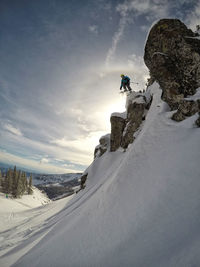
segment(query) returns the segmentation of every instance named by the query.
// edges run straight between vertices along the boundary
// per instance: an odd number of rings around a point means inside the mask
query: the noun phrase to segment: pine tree
[[[33,194],[32,185],[32,175],[31,173],[29,180],[28,188],[28,192],[29,196],[31,194]]]
[[[14,170],[12,176],[12,196],[16,198],[17,196],[17,188],[18,174],[16,167],[15,165]]]
[[[21,171],[19,171],[18,174],[17,184],[16,189],[16,198],[17,198],[23,195],[24,191],[23,193],[23,183]]]
[[[3,183],[1,170],[0,168],[0,187],[1,187]]]
[[[12,171],[13,170],[9,169],[6,174],[4,186],[4,192],[8,194],[12,192]]]
[[[26,179],[26,173],[24,172],[22,172],[22,178],[21,176],[22,184],[22,189],[23,195],[27,189],[26,185],[26,181],[27,177]]]

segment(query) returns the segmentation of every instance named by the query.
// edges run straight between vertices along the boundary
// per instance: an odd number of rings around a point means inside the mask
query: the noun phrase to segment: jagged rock
[[[81,181],[81,189],[84,189],[85,188],[85,184],[87,179],[88,173],[85,174],[80,177]]]
[[[197,122],[195,122],[198,127],[200,127],[200,112],[199,114],[199,118],[195,121]]]
[[[149,108],[149,102],[151,102],[151,97],[141,93],[135,92],[133,92],[127,96],[127,104],[126,102],[127,113],[113,113],[111,116],[111,137],[110,152],[115,151],[120,147],[126,149],[130,143],[131,144],[134,140],[134,134],[138,129],[142,122],[145,118],[145,112],[147,105]]]
[[[121,145],[123,148],[127,148],[129,144],[133,142],[134,140],[134,133],[136,132],[140,125],[143,119],[144,112],[146,104],[145,102],[141,103],[133,102],[128,106],[127,115],[127,121],[122,138]]]
[[[94,153],[94,158],[96,158],[100,157],[109,149],[110,145],[110,134],[108,134],[103,136],[99,139],[99,143],[101,143],[97,146],[96,147]]]
[[[176,122],[183,121],[186,117],[183,115],[184,114],[178,111],[177,112],[173,114],[172,118],[174,121],[178,121]]]
[[[182,100],[179,105],[178,108],[177,112],[173,114],[172,119],[176,121],[181,121],[185,119],[185,118],[193,115],[199,111],[200,111],[199,106],[197,101],[189,100]]]
[[[111,115],[111,120],[110,118],[111,124],[111,128],[110,145],[110,150],[111,152],[115,151],[120,147],[123,135],[123,133],[125,126],[125,118],[121,117],[119,112],[119,115],[115,113]]]
[[[144,61],[150,71],[151,76],[158,82],[163,90],[162,99],[168,103],[172,110],[177,109],[181,100],[188,95],[193,95],[198,87],[200,86],[200,40],[194,38],[196,35],[179,20],[175,19],[162,19],[153,26],[149,34],[145,49]]]

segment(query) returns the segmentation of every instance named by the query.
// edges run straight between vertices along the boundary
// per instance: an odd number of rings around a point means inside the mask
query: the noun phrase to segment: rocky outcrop
[[[109,151],[110,145],[110,134],[109,134],[102,136],[99,140],[99,145],[95,147],[94,155],[94,159],[95,158],[101,157],[108,149]]]
[[[196,34],[186,27],[180,20],[174,19],[162,19],[153,26],[149,34],[145,48],[144,60],[147,67],[149,68],[151,77],[159,83],[163,91],[162,99],[168,103],[172,110],[179,109],[185,105],[183,99],[189,95],[195,94],[197,88],[200,87],[200,39],[195,38]],[[173,117],[180,119],[183,118],[184,112],[179,113]],[[190,104],[186,103],[187,107]]]
[[[200,101],[186,100],[182,100],[179,105],[178,108],[177,112],[173,114],[172,119],[176,121],[181,121],[185,119],[187,117],[189,117],[200,111],[200,108],[198,102],[200,103]]]
[[[199,117],[196,121],[197,128],[198,127],[200,127],[200,114],[199,112]]]
[[[125,149],[127,148],[129,144],[133,143],[134,139],[134,134],[138,129],[145,118],[146,109],[149,108],[149,102],[151,101],[147,101],[147,99],[144,94],[133,92],[127,97],[127,112],[125,113],[113,113],[111,116],[111,139],[110,150],[111,152],[115,151],[120,147],[124,148]]]
[[[110,150],[111,152],[115,151],[120,147],[122,139],[124,129],[126,125],[126,120],[124,116],[124,114],[118,113],[113,113],[111,116],[110,123],[111,121],[111,129],[110,146]]]
[[[82,175],[80,179],[81,179],[81,187],[80,185],[81,189],[83,189],[85,188],[85,184],[87,179],[88,173],[86,173]]]
[[[134,139],[134,134],[137,130],[142,122],[142,121],[144,117],[144,113],[146,105],[146,104],[145,100],[143,103],[139,103],[135,102],[131,103],[128,107],[127,114],[126,126],[124,130],[121,142],[121,146],[125,149],[127,148],[129,144],[133,143]]]

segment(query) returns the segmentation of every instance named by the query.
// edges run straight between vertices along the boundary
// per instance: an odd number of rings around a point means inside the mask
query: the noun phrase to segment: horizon
[[[78,1],[74,2],[68,1],[46,0],[37,2],[33,1],[18,0],[17,3],[1,0],[0,8],[3,12],[0,18],[2,29],[0,41],[1,70],[0,77],[1,110],[0,115],[0,162],[34,170],[39,173],[57,174],[83,172],[93,160],[93,153],[101,136],[110,132],[110,113],[125,111],[125,98],[119,94],[120,80],[120,74],[124,73],[140,85],[132,87],[136,91],[143,90],[149,73],[143,61],[144,46],[150,27],[156,21],[163,18],[177,18],[184,22],[186,26],[194,31],[200,20],[200,2],[195,0],[161,1],[130,0],[124,1],[116,0]]]

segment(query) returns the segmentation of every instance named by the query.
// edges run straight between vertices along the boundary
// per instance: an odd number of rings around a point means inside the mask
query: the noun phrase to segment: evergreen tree
[[[27,189],[26,183],[27,177],[26,179],[26,174],[24,171],[22,174],[22,189],[23,195]]]
[[[3,183],[1,170],[0,168],[0,187],[1,187]]]
[[[16,167],[15,165],[14,170],[12,176],[12,193],[13,197],[17,197],[17,188],[18,174]]]
[[[23,195],[24,191],[23,193],[23,183],[21,171],[19,171],[18,174],[17,182],[16,191],[16,196],[15,197],[17,198]]]
[[[13,170],[9,169],[6,174],[4,186],[4,192],[8,194],[12,192],[12,171]]]
[[[29,196],[31,194],[33,194],[32,185],[32,175],[31,173],[29,180],[28,188],[28,192]]]

